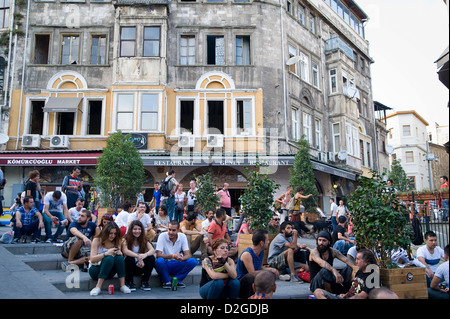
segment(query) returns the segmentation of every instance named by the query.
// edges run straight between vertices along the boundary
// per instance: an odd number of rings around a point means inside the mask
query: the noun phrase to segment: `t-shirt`
[[[182,233],[177,233],[177,238],[175,243],[171,243],[173,242],[169,239],[169,235],[168,232],[162,232],[158,237],[157,243],[156,246],[156,251],[160,251],[165,255],[170,255],[174,254],[179,253],[183,254],[183,252],[189,250],[189,247],[186,235]]]
[[[30,180],[31,181],[28,181],[25,188],[25,192],[28,192],[26,191],[30,190],[30,195],[37,203],[42,196],[39,191],[38,187],[36,183]]]
[[[159,207],[160,206],[161,198],[161,194],[160,190],[156,191],[155,189],[153,192],[153,197],[155,200],[155,207]]]
[[[227,208],[231,208],[231,198],[228,190],[223,190],[223,189],[218,192],[218,193],[221,197],[222,203],[221,201],[221,206]]]
[[[441,247],[437,246],[435,247],[434,252],[432,255],[428,250],[426,245],[419,247],[417,251],[417,258],[422,257],[424,258],[430,269],[434,272],[437,270],[438,264],[440,260],[440,258],[444,257],[444,251]]]
[[[61,192],[61,197],[59,200],[55,200],[53,197],[54,192],[50,192],[45,195],[44,200],[44,205],[48,205],[49,207],[49,212],[63,212],[63,205],[67,205],[67,198],[65,194]]]
[[[73,221],[77,221],[78,219],[79,214],[83,208],[82,208],[78,211],[76,207],[73,207],[69,209],[69,214],[71,217]]]
[[[337,209],[337,217],[342,216],[346,216],[347,210],[348,209],[344,206],[338,206]]]
[[[187,194],[188,204],[188,205],[192,206],[195,205],[196,195],[196,193],[193,193],[192,189],[189,189]],[[198,189],[199,188],[195,188],[194,191],[196,192]]]
[[[225,238],[225,234],[227,233],[227,228],[224,222],[222,225],[219,225],[215,218],[213,221],[209,224],[208,229],[208,233],[211,233],[212,235],[212,241],[213,241],[219,238]]]
[[[201,227],[202,225],[202,229],[204,229],[208,230],[209,224],[212,222],[207,219],[206,219],[202,222]]]
[[[340,225],[337,225],[332,234],[332,244],[336,243],[339,239],[338,237],[338,233],[342,233],[340,234],[345,235],[345,228]]]
[[[128,211],[122,210],[117,216],[115,220],[114,220],[116,224],[120,227],[127,227],[128,225],[128,219],[130,214]]]
[[[364,273],[363,271],[359,270],[355,273],[355,277],[352,282],[350,289],[344,297],[345,298],[349,298],[354,296],[357,295],[363,291],[369,294],[372,289],[372,288],[367,287],[366,282],[367,277],[372,274],[371,273],[371,272]]]
[[[90,239],[95,235],[95,233],[97,225],[94,223],[90,221],[88,221],[87,225],[84,227],[76,221],[73,221],[69,226],[69,231],[68,231],[66,236],[66,240],[74,236],[70,230],[70,229],[75,227],[78,231],[79,231],[85,236]]]
[[[141,217],[140,221],[143,225],[146,232],[147,230],[147,225],[151,223],[151,218],[149,215],[149,214],[144,213],[142,219]],[[137,213],[135,212],[128,215],[128,217],[127,224],[137,219]]]
[[[267,262],[269,263],[267,264],[271,264],[272,260],[281,253],[285,251],[288,248],[284,246],[287,243],[292,243],[292,237],[287,238],[281,233],[279,233],[272,241],[269,248],[268,258]]]
[[[438,266],[438,267],[435,273],[435,277],[436,276],[439,278],[444,279],[448,288],[449,282],[449,261],[447,261]]]
[[[337,212],[338,205],[337,207],[336,203],[333,202],[330,207],[330,211],[332,212],[332,216],[336,216]]]

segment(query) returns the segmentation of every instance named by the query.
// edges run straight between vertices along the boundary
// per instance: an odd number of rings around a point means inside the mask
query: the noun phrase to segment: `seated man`
[[[96,232],[97,228],[96,224],[90,221],[91,217],[91,211],[84,209],[78,214],[78,220],[71,223],[68,228],[66,239],[63,245],[61,254],[64,258],[68,258],[68,261],[61,264],[63,271],[66,271],[68,266],[72,264],[81,266],[88,262],[89,252],[86,250],[90,248],[92,240]],[[82,254],[82,248],[85,247],[86,251]]]
[[[14,236],[13,243],[18,243],[23,236],[32,236],[31,240],[35,242],[40,242],[39,238],[41,233],[41,230],[44,226],[43,217],[41,213],[35,208],[34,201],[33,197],[29,196],[25,196],[23,200],[23,205],[16,211],[15,215],[15,219]]]
[[[293,222],[285,221],[280,226],[280,232],[272,241],[269,248],[268,259],[268,264],[272,267],[284,272],[289,267],[290,276],[286,278],[280,276],[280,279],[287,280],[294,282],[303,282],[296,274],[294,266],[294,254],[301,249],[307,249],[307,245],[297,245],[298,231],[294,227]],[[302,264],[301,267],[307,268],[307,264]]]
[[[333,248],[339,250],[343,255],[347,255],[348,250],[355,244],[355,240],[350,238],[346,232],[346,224],[347,220],[346,216],[342,215],[337,218],[338,220],[338,224],[333,231],[332,236],[333,244]]]
[[[65,194],[60,191],[55,191],[53,192],[48,192],[44,197],[44,214],[43,216],[46,233],[48,237],[46,241],[47,243],[54,242],[60,243],[64,242],[58,238],[63,232],[65,227],[69,222],[67,218],[68,215],[67,200],[66,194]],[[52,236],[51,231],[51,225],[53,221],[57,227],[57,231]]]
[[[432,280],[430,284],[430,288],[428,288],[428,293],[429,299],[449,299],[449,244],[444,249],[444,258],[446,261],[438,266],[435,272]],[[445,285],[442,283],[445,282]]]
[[[252,242],[253,246],[246,249],[240,255],[236,264],[237,278],[240,282],[240,290],[239,297],[245,299],[249,298],[253,293],[253,285],[255,277],[262,269],[273,273],[277,279],[280,273],[276,269],[262,265],[264,257],[264,250],[268,248],[269,242],[268,234],[267,230],[256,230],[252,236]]]
[[[253,285],[253,289],[255,294],[248,298],[251,299],[271,299],[273,294],[276,290],[276,284],[275,282],[276,278],[275,274],[269,271],[264,270],[257,273]]]
[[[202,229],[201,225],[197,223],[197,213],[192,211],[188,213],[188,214],[185,220],[180,223],[180,231],[186,235],[188,242],[191,254],[195,253],[200,247],[201,251],[201,258],[202,260],[207,257],[206,245],[203,240],[203,235],[206,235],[206,232]]]
[[[77,199],[77,200],[74,207],[69,208],[67,217],[69,221],[69,224],[73,222],[78,220],[79,213],[84,209],[85,200],[81,197]]]
[[[337,295],[331,293],[323,289],[318,288],[314,291],[314,295],[316,299],[368,299],[370,291],[372,290],[373,286],[368,286],[366,280],[371,273],[373,272],[366,268],[370,265],[376,265],[376,259],[371,251],[366,249],[362,249],[358,251],[356,258],[356,263],[358,270],[353,280],[350,288],[348,292]]]
[[[440,259],[444,257],[444,251],[441,247],[437,246],[437,238],[436,234],[432,231],[427,231],[424,236],[425,241],[426,245],[422,246],[417,249],[417,258],[419,262],[419,267],[426,268],[427,282],[427,286],[429,287],[432,280],[437,269]]]
[[[343,285],[349,283],[352,274],[354,263],[337,250],[331,247],[331,235],[326,231],[322,231],[318,234],[317,241],[317,247],[311,250],[311,253],[309,257],[309,265],[311,282],[310,287],[311,292],[313,292],[319,288],[324,289],[329,292],[333,293],[333,284]],[[346,264],[346,267],[340,270],[333,267],[333,262],[335,258],[339,259]]]
[[[208,227],[208,231],[207,250],[208,255],[214,254],[211,248],[214,241],[219,238],[223,238],[227,240],[231,243],[232,242],[230,236],[229,236],[227,227],[225,222],[228,217],[224,209],[217,209],[215,213],[215,218],[211,222]],[[228,253],[228,257],[232,257],[236,255],[238,251],[238,247],[232,244],[231,244]]]
[[[163,288],[170,289],[171,287],[171,281],[170,276],[176,277],[178,281],[178,287],[185,287],[183,281],[191,270],[197,265],[196,259],[191,257],[191,255],[186,235],[178,231],[179,229],[179,222],[173,219],[169,224],[168,231],[160,234],[158,238],[156,246],[157,258],[155,265],[156,270],[161,277]]]
[[[147,239],[148,239],[151,243],[156,234],[152,227],[152,219],[149,213],[147,213],[148,205],[144,202],[139,202],[138,206],[136,208],[135,212],[129,214],[128,217],[128,228],[131,223],[131,222],[135,220],[139,220],[143,225],[145,230]]]

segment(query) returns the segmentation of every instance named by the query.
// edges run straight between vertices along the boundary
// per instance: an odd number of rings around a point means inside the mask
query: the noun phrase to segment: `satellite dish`
[[[393,146],[388,144],[385,148],[387,153],[390,154],[392,154],[394,152],[394,148]]]
[[[347,90],[347,95],[352,99],[356,97],[357,98],[361,97],[359,95],[359,90],[357,88],[353,87],[348,87]]]
[[[9,141],[9,137],[6,134],[0,133],[0,144],[5,144]]]
[[[286,61],[286,65],[292,65],[300,61],[301,57],[299,56],[295,56],[290,58]]]
[[[346,160],[347,156],[347,151],[340,151],[338,154],[338,159],[342,161]]]

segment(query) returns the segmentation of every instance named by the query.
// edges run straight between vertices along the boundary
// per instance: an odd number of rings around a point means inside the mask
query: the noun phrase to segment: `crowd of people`
[[[61,190],[52,191],[42,196],[39,187],[39,171],[31,171],[24,192],[20,194],[12,208],[14,212],[13,222],[14,242],[18,243],[31,236],[31,242],[38,243],[41,239],[41,230],[45,231],[45,242],[62,244],[62,256],[68,259],[61,264],[64,271],[73,265],[87,272],[97,285],[89,292],[93,297],[101,292],[104,281],[115,276],[119,278],[121,292],[128,294],[137,289],[135,278],[140,277],[139,287],[145,291],[151,290],[149,280],[154,268],[160,278],[162,287],[168,289],[176,289],[185,287],[183,280],[200,263],[202,268],[199,293],[202,298],[209,299],[229,298],[256,299],[271,298],[277,288],[276,279],[297,283],[309,283],[312,296],[318,299],[396,298],[396,294],[384,288],[375,288],[367,284],[367,278],[371,274],[370,265],[376,265],[378,256],[366,249],[359,247],[352,233],[351,214],[342,201],[338,205],[331,198],[329,220],[322,226],[304,222],[302,201],[313,196],[304,194],[305,190],[300,186],[294,195],[291,187],[274,201],[276,209],[266,229],[251,229],[244,213],[234,230],[227,227],[227,221],[232,220],[230,195],[227,182],[218,193],[220,200],[217,209],[202,212],[196,204],[197,185],[195,180],[191,181],[189,190],[185,192],[182,185],[177,182],[173,169],[161,183],[155,183],[152,199],[148,204],[144,198],[145,190],[138,194],[136,204],[126,201],[116,213],[97,216],[86,208],[79,168],[76,167],[64,180]],[[436,234],[428,231],[425,235],[426,244],[418,249],[416,258],[412,259],[400,250],[394,254],[397,264],[410,264],[426,269],[430,298],[448,298],[448,245],[443,249],[437,246]],[[233,232],[251,234],[253,244],[238,254],[239,242],[234,243],[230,236]],[[300,237],[315,233],[316,247],[312,248],[301,242]],[[335,269],[335,259],[340,260],[342,267]],[[56,227],[56,232],[52,235],[52,222]],[[269,233],[277,235],[269,242]],[[199,250],[201,258],[192,257]],[[61,238],[65,229],[66,237]]]

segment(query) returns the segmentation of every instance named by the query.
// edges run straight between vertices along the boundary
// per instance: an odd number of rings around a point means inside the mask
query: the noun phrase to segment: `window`
[[[352,127],[350,124],[346,124],[345,126],[346,130],[347,150],[347,152],[352,155],[354,154],[353,143],[352,131]]]
[[[120,37],[120,56],[123,57],[134,57],[136,54],[136,27],[123,27],[121,28]]]
[[[35,34],[35,38],[34,63],[37,64],[48,64],[49,60],[50,36],[49,34]]]
[[[365,60],[363,57],[360,57],[360,67],[361,73],[363,73],[364,75],[365,71],[365,63],[366,65]]]
[[[143,50],[143,56],[146,57],[158,57],[160,54],[160,27],[144,27],[144,34],[143,39],[144,37]]]
[[[61,50],[61,64],[78,64],[79,60],[79,35],[63,35],[62,37]]]
[[[75,119],[75,114],[77,113],[71,112],[60,112],[58,113],[57,114],[57,130],[56,134],[59,135],[73,135],[74,133]]]
[[[207,64],[214,65],[224,65],[225,63],[225,49],[224,36],[207,35]]]
[[[365,164],[364,149],[364,142],[363,140],[359,140],[360,148],[360,154],[364,154],[361,157],[361,165],[363,166],[367,165]]]
[[[191,35],[182,35],[180,39],[180,64],[183,65],[194,65],[195,63],[195,54],[196,50],[195,45],[195,36]]]
[[[117,130],[133,130],[133,118],[134,112],[135,98],[134,94],[119,94],[117,104]]]
[[[208,127],[208,134],[223,134],[224,132],[224,112],[223,101],[208,101],[208,121],[207,119]]]
[[[319,119],[315,119],[315,139],[316,147],[319,151],[323,148],[321,148],[322,140],[321,120]]]
[[[367,163],[367,167],[372,168],[372,163],[371,148],[371,144],[370,142],[366,142],[366,147]]]
[[[186,132],[190,132],[193,133],[194,125],[194,101],[192,100],[182,100],[184,101],[180,101],[180,133]]]
[[[365,97],[363,97],[363,101],[362,105],[363,109],[363,116],[366,117],[368,116],[368,109],[367,98]]]
[[[319,83],[320,79],[319,72],[319,66],[316,62],[312,62],[312,82],[313,86],[317,87],[318,88],[320,87]]]
[[[9,20],[10,4],[10,0],[0,0],[0,28],[8,28],[9,26]]]
[[[301,51],[300,54],[300,75],[301,79],[309,83],[309,57],[303,53]]]
[[[340,123],[333,123],[332,125],[333,143],[333,149],[334,153],[336,153],[340,152],[341,148],[340,133]]]
[[[4,74],[6,62],[4,58],[0,56],[0,95],[3,91],[4,83]]]
[[[312,147],[313,142],[312,139],[311,120],[311,115],[307,113],[303,113],[303,134],[304,134],[306,139]]]
[[[329,71],[330,79],[330,85],[331,93],[333,93],[337,92],[337,74],[336,69],[332,69]]]
[[[296,48],[291,45],[289,45],[289,58],[291,58],[297,55],[297,51]],[[297,65],[296,63],[289,65],[289,71],[293,73],[297,74]]]
[[[301,24],[304,25],[306,24],[305,12],[305,8],[301,5],[299,3],[298,12],[298,19]]]
[[[409,182],[409,188],[412,189],[416,189],[416,184],[415,177],[413,176],[408,176]]]
[[[155,94],[143,93],[141,97],[141,129],[146,131],[151,130],[158,130],[158,107],[159,95]]]
[[[287,0],[286,3],[286,9],[288,13],[293,14],[293,8],[291,0]]]
[[[30,120],[31,118],[29,129],[29,134],[36,134],[43,135],[43,131],[44,115],[43,109],[45,105],[45,101],[31,101],[31,109]]]
[[[96,65],[101,64],[105,64],[106,62],[106,35],[93,35],[92,37],[91,50],[91,59],[90,64]]]
[[[102,113],[102,101],[89,100],[88,105],[88,112],[87,131],[87,135],[101,135]]]
[[[414,161],[413,152],[411,151],[406,151],[405,154],[406,159],[406,163],[414,163]]]
[[[237,36],[236,39],[236,64],[239,65],[250,65],[250,36]]]
[[[309,28],[310,32],[314,34],[316,33],[315,20],[316,20],[314,15],[310,15],[309,18]]]
[[[251,101],[249,100],[239,100],[241,101],[237,101],[237,134],[251,134],[252,132],[252,114]]]
[[[292,136],[293,140],[299,140],[300,138],[299,134],[300,130],[299,123],[299,113],[298,109],[294,108],[292,110]]]
[[[403,125],[403,136],[411,136],[411,129],[410,125]]]

